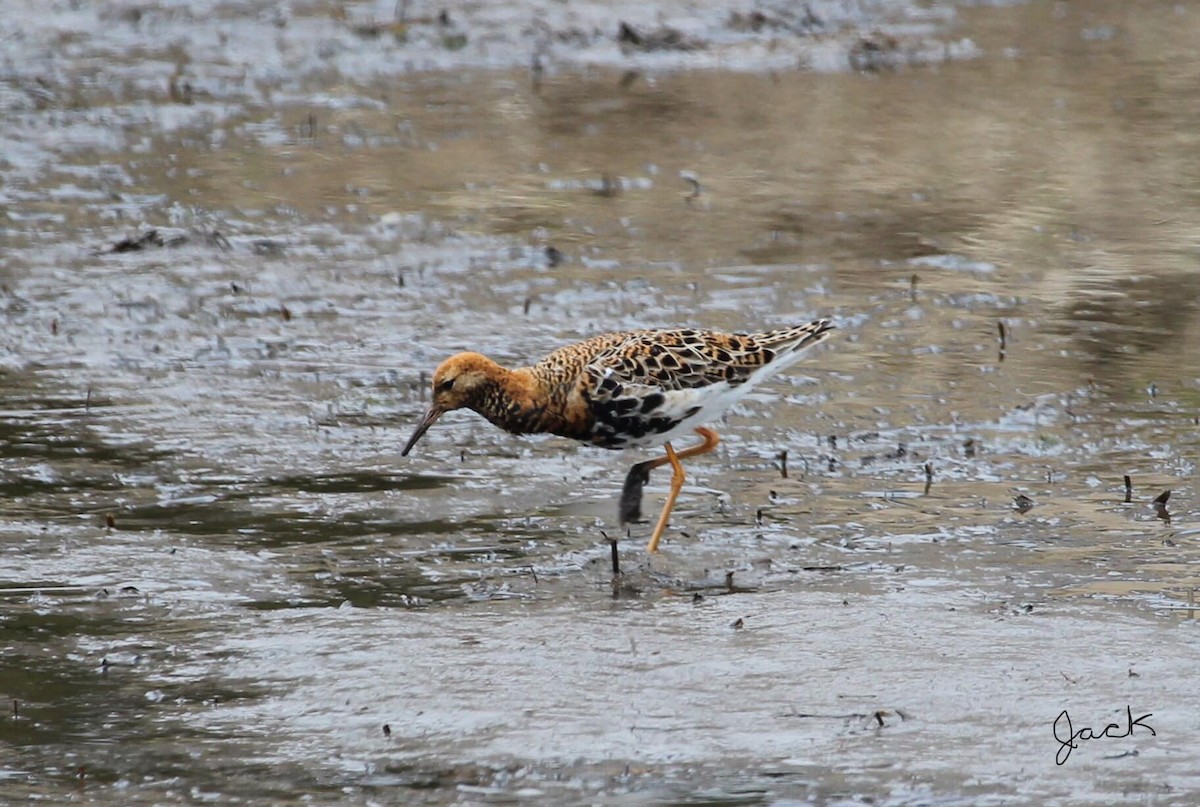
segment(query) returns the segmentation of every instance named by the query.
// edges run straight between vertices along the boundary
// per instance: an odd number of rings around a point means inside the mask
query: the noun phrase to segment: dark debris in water
[[[1166,490],[1153,500],[1152,505],[1155,511],[1155,516],[1169,525],[1171,522],[1171,515],[1167,508],[1167,504],[1171,496],[1171,490]]]
[[[854,70],[862,72],[878,72],[885,69],[893,69],[906,61],[904,55],[901,51],[899,39],[891,35],[876,32],[870,35],[861,37],[851,48],[848,55],[849,63]]]
[[[784,4],[768,12],[760,9],[745,13],[736,10],[730,13],[727,23],[728,29],[739,33],[788,32],[797,35],[809,35],[819,32],[825,27],[825,23],[815,14],[809,2],[802,4]]]
[[[152,248],[179,248],[194,241],[226,251],[232,249],[230,242],[219,230],[186,230],[151,228],[137,234],[125,236],[105,248],[96,250],[96,254],[119,254],[142,251]]]
[[[704,48],[705,44],[701,41],[688,36],[677,29],[664,25],[652,30],[640,31],[630,24],[622,20],[619,24],[616,39],[623,48],[645,51],[673,50],[680,51],[689,51]]]

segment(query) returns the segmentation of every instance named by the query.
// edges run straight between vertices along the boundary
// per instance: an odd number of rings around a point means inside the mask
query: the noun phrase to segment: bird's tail
[[[775,351],[777,355],[800,352],[825,340],[835,328],[830,319],[818,319],[799,326],[754,334],[751,337],[762,346]]]

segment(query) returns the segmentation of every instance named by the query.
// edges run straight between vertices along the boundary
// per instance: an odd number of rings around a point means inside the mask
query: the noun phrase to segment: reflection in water
[[[590,74],[448,73],[360,81],[324,71],[250,104],[241,80],[198,82],[189,103],[135,89],[159,81],[135,62],[129,99],[81,95],[45,120],[62,138],[49,170],[20,149],[5,149],[6,253],[0,283],[0,693],[18,705],[0,730],[12,753],[0,760],[1,792],[156,803],[222,797],[272,801],[369,795],[404,803],[496,798],[687,801],[1048,801],[1131,792],[1127,767],[1044,770],[1036,755],[1064,698],[1154,710],[1163,744],[1123,747],[1148,789],[1200,792],[1177,752],[1195,737],[1185,688],[1195,655],[1181,606],[1196,586],[1197,322],[1193,196],[1197,184],[1196,15],[1181,6],[1102,3],[963,9],[960,24],[984,55],[971,62],[850,74]],[[468,347],[515,365],[600,330],[681,324],[752,331],[818,314],[839,318],[839,345],[780,380],[728,416],[722,450],[695,470],[658,567],[638,552],[645,524],[620,543],[625,582],[612,586],[608,543],[629,458],[499,435],[472,415],[448,416],[417,461],[399,458],[437,359]],[[114,254],[140,222],[188,235]],[[156,126],[108,126],[136,112]]]

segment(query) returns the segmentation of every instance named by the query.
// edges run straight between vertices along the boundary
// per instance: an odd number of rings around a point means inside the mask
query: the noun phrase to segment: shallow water
[[[73,8],[7,21],[0,234],[0,696],[0,797],[132,804],[197,802],[839,804],[1192,803],[1200,796],[1194,711],[1197,405],[1200,395],[1195,242],[1197,17],[1186,5],[1035,3],[903,13],[864,3],[849,21],[813,3],[825,26],[767,48],[730,15],[694,18],[707,47],[621,51],[588,15],[623,17],[653,35],[656,20],[598,4],[547,20],[550,47],[504,15],[386,27],[393,5],[267,10],[233,6]],[[515,364],[602,329],[686,324],[746,331],[830,315],[839,335],[728,414],[717,454],[695,461],[659,557],[644,556],[649,523],[625,532],[614,523],[620,487],[633,456],[504,435],[467,412],[445,416],[406,459],[398,453],[427,401],[431,368],[463,347]],[[1060,767],[1053,723],[1067,709],[1076,729],[1124,720],[1127,706],[1156,730],[1082,743]],[[614,583],[607,537],[619,537],[624,574]],[[667,479],[652,478],[644,510],[655,512]]]

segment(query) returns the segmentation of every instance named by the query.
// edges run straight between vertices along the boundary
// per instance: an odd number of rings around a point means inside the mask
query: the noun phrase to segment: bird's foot
[[[625,480],[619,504],[619,522],[623,524],[640,521],[642,517],[641,509],[644,486],[649,482],[650,469],[655,466],[653,461],[646,461],[632,466]]]

